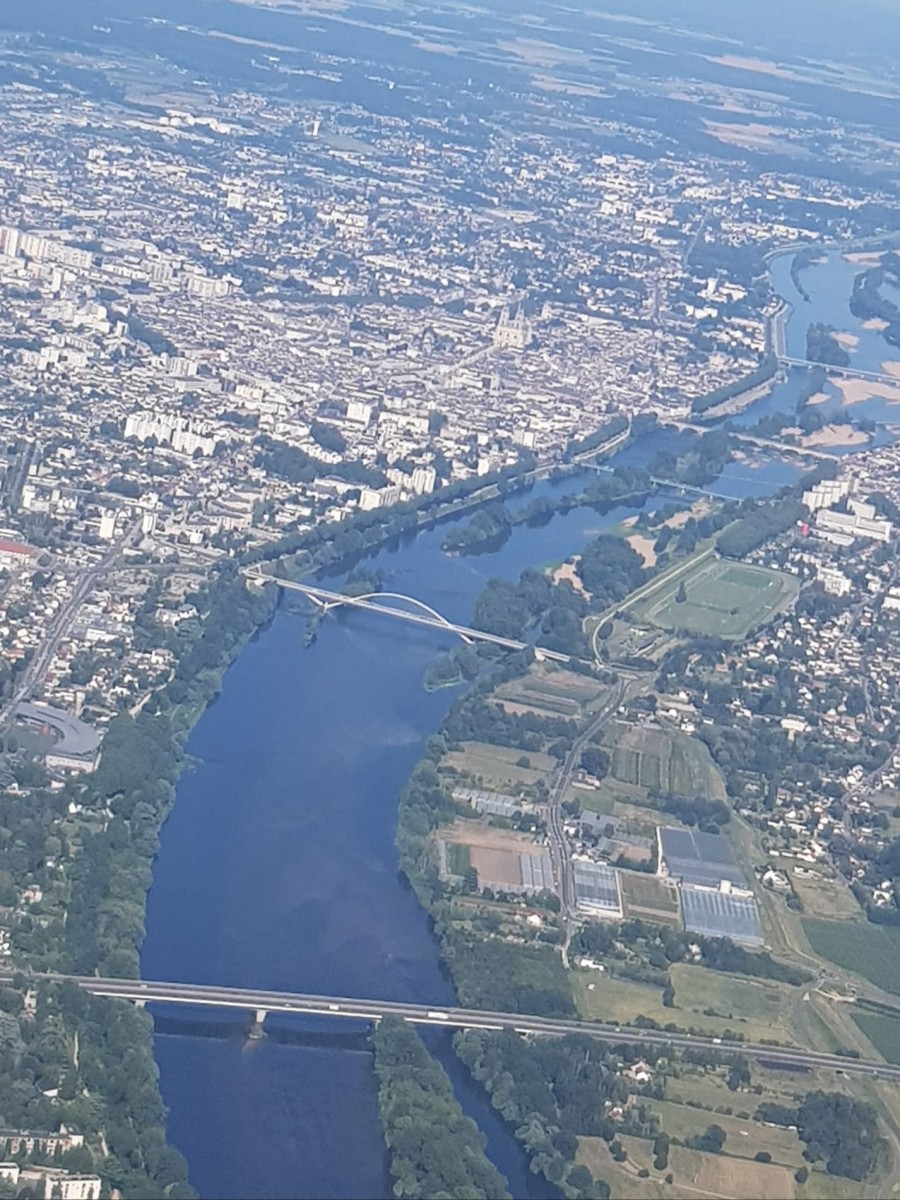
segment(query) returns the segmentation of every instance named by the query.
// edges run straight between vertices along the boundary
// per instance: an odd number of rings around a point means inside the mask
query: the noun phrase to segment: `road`
[[[130,543],[140,526],[139,518],[129,528],[122,538],[108,549],[99,563],[81,574],[69,599],[65,602],[51,622],[44,640],[26,667],[14,692],[0,710],[0,728],[5,727],[12,718],[18,704],[27,698],[49,668],[60,642],[66,636],[82,605],[93,589],[99,576],[111,569],[123,549]]]
[[[576,902],[573,871],[567,840],[564,832],[562,806],[566,791],[579,762],[581,753],[585,746],[603,726],[620,705],[626,686],[624,680],[619,680],[602,707],[595,715],[587,727],[577,736],[560,769],[552,789],[548,807],[548,842],[554,876],[556,880],[561,904],[561,913],[568,940],[569,924],[576,912]]]
[[[900,1066],[782,1046],[728,1041],[704,1036],[624,1027],[609,1023],[590,1022],[456,1008],[434,1008],[422,1004],[177,983],[53,975],[46,977],[58,981],[69,980],[94,995],[127,1000],[138,1003],[171,1004],[238,1009],[263,1016],[279,1012],[373,1021],[392,1014],[414,1023],[464,1029],[513,1030],[530,1035],[553,1036],[580,1034],[621,1043],[668,1046],[683,1050],[706,1048],[800,1069],[824,1068],[852,1074],[900,1080]]]

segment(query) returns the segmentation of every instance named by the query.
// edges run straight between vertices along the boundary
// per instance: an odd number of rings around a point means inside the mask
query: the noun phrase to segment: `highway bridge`
[[[373,1022],[392,1014],[413,1023],[455,1029],[511,1030],[532,1036],[559,1036],[579,1034],[620,1043],[657,1045],[685,1050],[701,1048],[737,1053],[747,1058],[800,1069],[821,1068],[900,1081],[900,1066],[776,1045],[753,1043],[601,1023],[392,1001],[312,995],[265,990],[178,983],[53,975],[46,977],[58,981],[68,980],[95,996],[122,999],[139,1005],[154,1004],[236,1009],[251,1013],[259,1030],[270,1013],[284,1013]]]
[[[496,645],[512,650],[533,649],[536,659],[567,663],[572,662],[572,656],[514,639],[504,637],[451,622],[425,603],[413,597],[395,593],[383,592],[353,596],[267,574],[256,566],[245,568],[244,575],[256,584],[272,583],[282,588],[298,592],[306,596],[325,613],[339,607],[354,607],[411,623],[452,633],[468,643],[479,641]],[[395,600],[397,604],[384,603]]]

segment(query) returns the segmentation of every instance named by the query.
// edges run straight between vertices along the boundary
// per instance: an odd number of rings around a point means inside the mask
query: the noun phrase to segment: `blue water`
[[[397,795],[456,692],[425,693],[421,683],[429,663],[451,644],[442,634],[355,611],[327,619],[313,647],[303,649],[304,619],[282,608],[268,629],[248,646],[225,677],[221,697],[198,722],[187,747],[198,763],[179,783],[175,808],[165,827],[149,900],[143,970],[146,977],[447,1003],[453,998],[427,918],[398,876],[394,842]],[[170,1138],[187,1155],[192,1183],[205,1198],[378,1197],[390,1195],[369,1055],[358,1048],[159,1035],[156,1045]],[[580,508],[537,528],[518,527],[503,548],[485,556],[449,559],[439,551],[446,525],[374,557],[388,588],[418,596],[456,621],[470,621],[476,596],[491,576],[515,577],[525,566],[561,560],[580,549],[588,538],[639,510],[627,505],[603,515]],[[431,1038],[465,1107],[488,1137],[488,1151],[518,1197],[540,1197],[542,1190],[508,1128],[455,1061],[445,1033]],[[831,259],[828,266],[807,271],[804,282],[836,328],[852,328],[846,303],[853,272]],[[798,475],[796,466],[774,460],[755,470],[742,463],[728,464],[717,488],[736,497],[769,493]],[[616,461],[639,466],[672,438],[659,432],[624,451]],[[591,477],[587,472],[559,483],[548,482],[509,502],[515,508],[544,492],[582,487]],[[793,353],[810,318],[807,307],[788,326]],[[831,280],[821,306],[816,282],[820,270]],[[841,316],[830,288],[846,290]],[[782,385],[781,401],[800,385],[793,379]]]

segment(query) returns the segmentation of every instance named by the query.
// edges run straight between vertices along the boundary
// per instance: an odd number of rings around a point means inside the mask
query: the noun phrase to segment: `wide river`
[[[247,647],[225,677],[221,696],[199,721],[187,745],[197,764],[180,779],[174,811],[166,824],[149,899],[142,973],[149,978],[448,1003],[453,1000],[426,917],[398,875],[394,838],[398,792],[457,692],[425,692],[423,672],[448,643],[442,634],[359,612],[326,619],[312,648],[303,648],[304,620],[283,607],[269,627]],[[155,1038],[163,1096],[169,1109],[168,1136],[187,1155],[192,1183],[205,1198],[387,1197],[391,1191],[377,1115],[375,1079],[364,1039],[294,1021],[283,1026],[308,1035],[251,1042],[223,1026],[218,1038],[188,1027]],[[518,527],[502,550],[486,556],[450,559],[439,550],[446,528],[425,532],[400,549],[382,551],[372,563],[384,572],[385,587],[424,599],[454,621],[469,622],[477,594],[491,576],[515,577],[527,566],[563,560],[595,534],[637,510],[622,507],[602,517],[587,509],[577,509],[541,528]],[[547,1194],[530,1174],[516,1140],[454,1058],[447,1035],[438,1032],[429,1039],[452,1075],[462,1105],[488,1136],[488,1151],[518,1198]],[[787,329],[792,353],[798,350],[809,321],[819,319],[864,335],[846,308],[853,272],[834,254],[827,265],[805,272],[812,304],[801,302],[788,278],[789,259],[776,260],[772,272],[780,291],[799,305]],[[773,460],[755,469],[731,463],[716,487],[735,496],[767,493],[796,475],[794,468]],[[795,376],[743,420],[784,407],[801,382]],[[659,434],[627,449],[617,461],[643,462],[662,444]],[[509,501],[515,508],[554,484]],[[875,361],[869,334],[860,347]],[[574,491],[582,480],[570,478],[561,486]]]

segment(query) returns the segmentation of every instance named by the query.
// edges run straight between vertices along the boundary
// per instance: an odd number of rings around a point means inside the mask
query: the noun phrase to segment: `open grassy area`
[[[612,815],[615,809],[615,800],[602,788],[589,790],[581,788],[570,787],[566,794],[566,800],[576,800],[583,809],[607,816]]]
[[[453,875],[463,876],[471,864],[469,845],[461,843],[448,843],[446,847],[448,871]]]
[[[695,1108],[668,1101],[651,1100],[650,1106],[660,1117],[661,1127],[672,1136],[683,1140],[703,1133],[712,1122],[718,1125],[726,1132],[725,1154],[743,1159],[752,1159],[760,1151],[771,1153],[773,1162],[795,1169],[806,1162],[802,1156],[803,1146],[796,1131],[780,1127],[765,1126],[751,1120]],[[722,1105],[729,1104],[725,1093],[722,1098]]]
[[[887,1014],[860,1009],[854,1006],[850,1011],[852,1018],[886,1061],[900,1065],[900,1018]]]
[[[884,990],[900,995],[900,930],[862,922],[804,919],[802,923],[804,932],[815,954],[847,970],[854,971]]]
[[[463,743],[460,750],[450,752],[443,760],[443,764],[464,773],[487,789],[503,792],[531,786],[553,769],[557,762],[549,756],[539,752],[524,753],[517,749],[473,741]],[[524,758],[528,760],[528,766],[517,765]]]
[[[691,570],[666,578],[655,588],[648,589],[630,608],[638,620],[666,629],[686,630],[691,633],[734,639],[743,638],[755,627],[786,606],[798,592],[798,583],[793,577],[763,568],[710,557],[699,561]]]
[[[661,988],[595,971],[572,971],[573,994],[579,1011],[586,1019],[626,1024],[640,1014],[664,1025],[673,1022],[683,1029],[693,1028],[717,1037],[728,1031],[742,1033],[749,1041],[767,1037],[790,1042],[789,1017],[791,991],[788,987],[729,975],[683,964],[672,967],[671,977],[675,990],[675,1007],[667,1008],[663,1005]]]
[[[795,870],[791,874],[792,885],[803,906],[803,912],[807,917],[837,920],[865,920],[865,915],[846,883],[837,879],[830,879],[819,873],[802,874]]]
[[[744,977],[686,964],[675,964],[669,971],[675,991],[676,1019],[679,1024],[701,1024],[710,1018],[703,1016],[706,1009],[713,1010],[736,1031],[755,1041],[765,1038],[775,1038],[790,1042],[789,1014],[796,990],[788,985]]]

